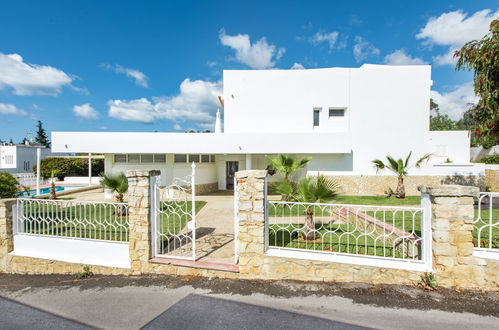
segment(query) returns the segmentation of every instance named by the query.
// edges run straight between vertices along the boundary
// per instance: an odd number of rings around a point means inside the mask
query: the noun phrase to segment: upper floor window
[[[313,125],[314,127],[318,127],[320,124],[320,116],[321,108],[314,108],[313,111]]]
[[[345,110],[347,109],[341,108],[329,108],[329,117],[345,117]]]

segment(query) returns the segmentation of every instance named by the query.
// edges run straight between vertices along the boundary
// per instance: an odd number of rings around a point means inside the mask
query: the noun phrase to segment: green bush
[[[55,158],[46,158],[41,161],[41,176],[45,178],[50,178],[52,171],[56,171],[58,179],[62,179],[67,176],[88,176],[88,159],[83,159],[71,158],[53,157]],[[92,159],[92,176],[97,176],[104,171],[104,159]],[[34,166],[33,170],[36,175],[36,166]]]
[[[16,193],[18,192],[18,187],[19,183],[16,178],[9,173],[1,172],[0,173],[0,198],[12,198],[16,197]]]
[[[484,157],[480,159],[479,163],[492,164],[499,164],[499,154],[495,154],[493,155],[489,155]]]

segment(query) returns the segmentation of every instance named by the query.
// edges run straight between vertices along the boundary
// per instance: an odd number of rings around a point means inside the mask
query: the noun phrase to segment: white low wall
[[[59,181],[56,183],[61,184],[77,184],[88,185],[89,181],[89,177],[85,177],[65,177],[63,181]],[[99,185],[101,180],[102,180],[101,177],[92,177],[91,180],[91,184],[94,185]]]
[[[129,252],[129,246],[127,242],[115,242],[79,239],[16,234],[14,237],[14,250],[9,254],[13,255],[54,260],[76,263],[123,268],[131,268]]]

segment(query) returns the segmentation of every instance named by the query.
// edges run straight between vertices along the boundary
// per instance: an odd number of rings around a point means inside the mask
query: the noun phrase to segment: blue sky
[[[432,96],[451,117],[458,118],[468,103],[475,100],[472,90],[472,74],[468,72],[455,72],[453,62],[447,55],[468,40],[480,38],[488,31],[488,22],[499,15],[498,1],[370,1],[343,3],[328,1],[109,1],[0,1],[0,139],[19,141],[35,128],[36,120],[42,120],[48,131],[178,131],[211,128],[217,105],[216,97],[222,89],[222,69],[280,69],[334,67],[358,67],[364,63],[393,64],[432,64],[433,87]]]

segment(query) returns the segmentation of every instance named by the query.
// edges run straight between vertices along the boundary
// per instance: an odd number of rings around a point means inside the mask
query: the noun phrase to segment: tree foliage
[[[300,169],[305,167],[312,158],[295,159],[294,157],[281,154],[269,160],[268,169],[276,171],[284,176],[284,182],[290,182],[289,176]]]
[[[490,32],[480,40],[474,40],[466,43],[460,50],[456,51],[454,55],[458,60],[456,66],[456,70],[474,70],[474,92],[479,98],[478,104],[467,111],[473,125],[472,133],[476,139],[483,147],[488,148],[493,146],[499,143],[499,35],[499,19],[494,19],[490,25]]]
[[[410,159],[412,154],[412,150],[408,155],[404,161],[402,158],[396,159],[388,155],[386,157],[387,162],[386,163],[379,159],[376,159],[372,161],[377,171],[386,169],[394,173],[398,176],[398,183],[395,193],[390,188],[388,192],[388,197],[395,194],[395,197],[401,199],[405,198],[405,192],[404,177],[408,175],[408,170],[412,167],[410,164]],[[417,160],[413,166],[420,167],[422,163],[429,160],[432,154],[426,154]]]
[[[449,130],[456,130],[460,129],[458,122],[454,121],[445,114],[440,114],[439,104],[435,103],[433,99],[430,99],[430,130],[434,131]]]
[[[35,140],[37,143],[45,146],[49,148],[51,144],[47,136],[45,129],[44,129],[41,121],[39,120],[38,119],[37,127],[37,131],[36,135]]]
[[[52,174],[52,171],[56,171],[56,177],[62,179],[67,176],[88,176],[88,159],[81,159],[57,157],[52,158],[48,158],[41,160],[41,176],[45,178],[50,178]],[[97,176],[104,171],[104,159],[92,159],[92,176]],[[36,166],[34,166],[33,170],[36,174]]]
[[[101,182],[102,186],[112,191],[116,194],[116,198],[118,202],[124,202],[124,195],[128,190],[128,180],[126,176],[122,173],[114,175],[111,174],[107,175],[103,173],[101,175],[102,179]]]
[[[16,197],[16,192],[17,194],[18,190],[19,183],[15,177],[9,173],[4,172],[0,172],[0,198],[12,198]]]

